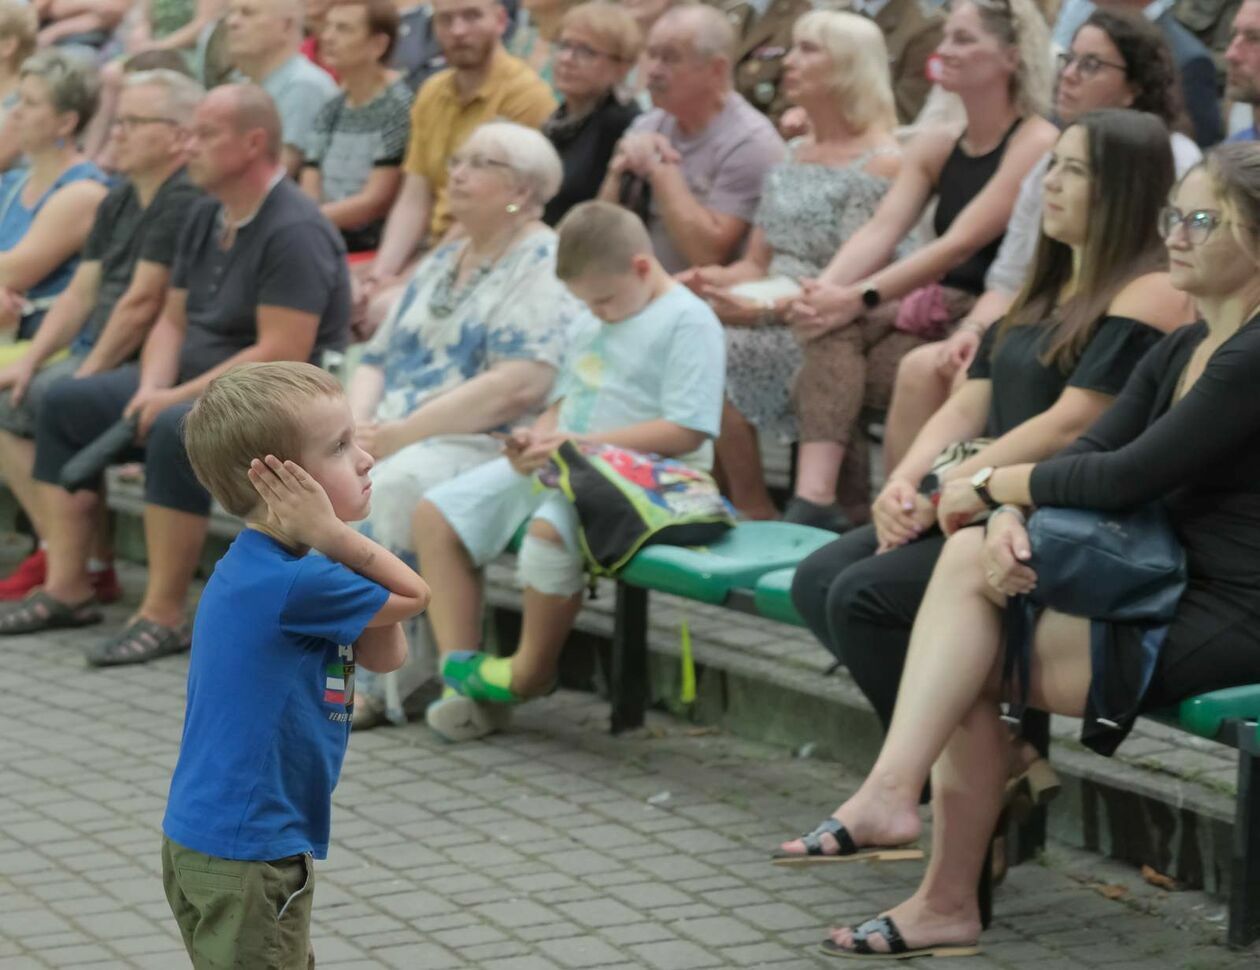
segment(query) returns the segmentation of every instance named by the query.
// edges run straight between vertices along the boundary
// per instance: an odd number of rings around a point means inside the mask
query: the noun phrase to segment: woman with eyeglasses
[[[1055,457],[1033,463],[1007,463],[986,475],[988,498],[1001,506],[984,528],[957,528],[987,506],[970,482],[950,483],[940,507],[950,533],[915,621],[906,666],[887,739],[867,779],[833,816],[848,840],[864,851],[911,842],[919,836],[918,796],[930,771],[933,791],[933,845],[925,876],[913,896],[860,927],[833,931],[823,949],[845,955],[940,949],[964,952],[976,947],[981,928],[975,890],[1006,785],[1007,731],[999,717],[1003,611],[1008,597],[1029,591],[1036,582],[1023,514],[1035,505],[1122,511],[1162,502],[1187,556],[1188,583],[1165,634],[1148,688],[1126,692],[1140,712],[1166,707],[1195,694],[1260,681],[1260,571],[1260,399],[1255,386],[1260,367],[1260,149],[1250,143],[1217,147],[1176,186],[1158,224],[1168,250],[1170,282],[1196,300],[1204,321],[1165,336],[1139,363],[1112,407],[1080,439]],[[1032,707],[1075,717],[1085,716],[1095,671],[1091,664],[1091,620],[1045,610],[1036,623],[1029,688]],[[1145,625],[1101,623],[1115,645],[1111,663],[1139,656]],[[1127,718],[1110,727],[1086,721],[1085,743],[1101,754],[1112,754],[1132,723]],[[1108,687],[1136,682],[1108,665]]]
[[[398,301],[367,346],[347,392],[363,447],[374,456],[372,512],[361,529],[411,563],[416,559],[412,514],[430,487],[501,454],[501,445],[490,432],[519,423],[543,406],[559,364],[570,325],[584,310],[555,276],[556,234],[541,221],[542,211],[561,183],[561,164],[552,145],[538,131],[511,122],[494,122],[479,126],[449,161],[448,196],[450,211],[463,231],[422,258]],[[387,679],[361,675],[356,685],[355,727],[371,726],[386,715],[402,720],[398,697]]]
[[[949,338],[914,348],[900,361],[886,425],[884,456],[889,476],[874,504],[894,511],[901,507],[908,485],[897,470],[915,437],[961,383],[987,329],[1004,314],[1022,286],[1031,265],[1040,231],[1043,181],[1049,161],[1049,153],[1026,175],[998,253],[985,276],[985,292]],[[1077,30],[1069,50],[1060,54],[1054,113],[1064,127],[1090,111],[1105,108],[1128,108],[1156,115],[1169,127],[1175,173],[1180,176],[1201,158],[1201,152],[1191,139],[1174,129],[1179,117],[1176,73],[1171,54],[1160,30],[1139,14],[1099,9]],[[958,472],[976,471],[978,465]]]
[[[24,62],[20,74],[19,99],[9,116],[29,165],[7,172],[0,180],[0,329],[14,331],[18,340],[30,339],[57,295],[65,289],[73,275],[99,205],[107,190],[107,175],[81,154],[77,140],[97,104],[97,85],[91,68],[82,61],[55,49],[38,52]]]
[[[618,91],[642,46],[642,35],[634,18],[621,5],[610,0],[594,0],[570,9],[562,19],[553,48],[554,67],[553,86],[563,102],[541,128],[558,152],[565,173],[559,191],[544,209],[543,221],[553,227],[575,204],[596,198],[617,143],[639,111],[637,104],[623,102]]]
[[[801,279],[816,277],[846,240],[868,221],[901,168],[902,152],[893,132],[897,121],[885,36],[871,19],[854,13],[818,10],[805,13],[793,24],[793,43],[784,60],[781,89],[789,102],[807,112],[810,134],[789,143],[788,158],[768,173],[744,257],[729,266],[706,266],[686,271],[678,277],[711,305],[727,329],[727,398],[717,450],[726,495],[746,518],[769,519],[779,516],[764,482],[758,445],[759,433],[794,441],[799,431],[791,393],[792,378],[802,364],[803,352],[787,324],[786,313]],[[808,465],[797,476],[798,496],[790,500],[789,509],[813,496]],[[810,428],[800,429],[809,440]]]
[[[799,475],[810,483],[799,490],[790,521],[834,527],[840,516],[835,500],[836,484],[862,406],[886,407],[899,359],[911,348],[948,332],[982,292],[984,275],[999,246],[1023,177],[1054,142],[1056,128],[1038,115],[1049,95],[1050,70],[1047,26],[1031,0],[954,0],[937,51],[940,86],[958,95],[967,113],[963,133],[947,126],[930,127],[910,140],[898,176],[872,217],[843,244],[817,279],[804,281],[804,293],[788,307],[787,317],[804,349],[804,361],[793,383],[800,430]],[[897,247],[915,228],[934,197],[936,239],[898,259]]]

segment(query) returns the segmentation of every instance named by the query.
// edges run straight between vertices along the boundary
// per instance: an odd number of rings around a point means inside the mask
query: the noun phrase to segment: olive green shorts
[[[239,861],[223,859],[196,852],[164,837],[162,842],[163,886],[195,970],[307,970],[315,965],[310,943],[310,926],[315,869],[310,855],[299,855],[273,861]]]

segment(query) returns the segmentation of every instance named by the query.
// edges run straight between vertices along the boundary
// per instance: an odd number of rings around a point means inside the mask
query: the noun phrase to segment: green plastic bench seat
[[[1175,723],[1188,732],[1210,739],[1218,737],[1224,721],[1234,719],[1260,720],[1260,684],[1213,691],[1183,700],[1177,708]]]
[[[759,578],[754,589],[754,604],[757,614],[766,618],[797,626],[805,626],[804,622],[791,601],[791,588],[796,566],[767,573]]]
[[[760,577],[770,572],[794,566],[808,554],[836,539],[835,533],[783,522],[741,522],[718,541],[707,547],[649,546],[638,553],[620,576],[621,581],[631,586],[668,593],[719,606],[737,589],[752,589]]]

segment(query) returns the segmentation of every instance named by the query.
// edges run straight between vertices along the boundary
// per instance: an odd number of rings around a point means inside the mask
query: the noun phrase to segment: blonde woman
[[[757,444],[758,431],[793,440],[798,429],[789,390],[803,359],[802,349],[787,326],[785,313],[800,279],[817,277],[837,250],[870,218],[899,171],[902,156],[892,132],[897,120],[883,32],[867,18],[851,13],[816,11],[803,15],[794,26],[792,46],[785,59],[782,89],[789,101],[807,113],[811,134],[789,143],[789,158],[768,174],[745,257],[731,265],[702,267],[683,274],[684,282],[709,302],[727,328],[727,399],[717,451],[729,498],[749,518],[771,518],[777,515],[763,481]]]
[[[553,227],[575,205],[597,195],[617,143],[639,112],[637,104],[623,100],[618,89],[641,51],[643,36],[634,18],[621,5],[610,0],[593,0],[571,8],[562,20],[554,45],[554,90],[564,101],[541,128],[558,152],[565,172],[560,189],[544,209],[543,221]]]
[[[787,316],[806,352],[794,386],[802,440],[797,504],[788,517],[807,524],[834,525],[840,516],[833,495],[852,429],[863,405],[887,406],[899,357],[917,345],[947,332],[983,291],[985,272],[999,246],[1024,176],[1052,145],[1057,129],[1038,115],[1049,95],[1051,73],[1046,25],[1031,0],[954,0],[938,50],[941,87],[959,96],[966,111],[965,129],[929,128],[910,141],[898,177],[872,218],[847,240],[817,281],[806,281],[804,296],[792,304]],[[936,240],[907,256],[895,260],[897,247],[913,229],[934,197]]]

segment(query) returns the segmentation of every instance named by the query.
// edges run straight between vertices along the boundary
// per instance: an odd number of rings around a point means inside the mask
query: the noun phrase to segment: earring
[[[507,204],[505,208],[508,214],[515,214],[520,211],[521,207],[518,203],[513,202]]]

